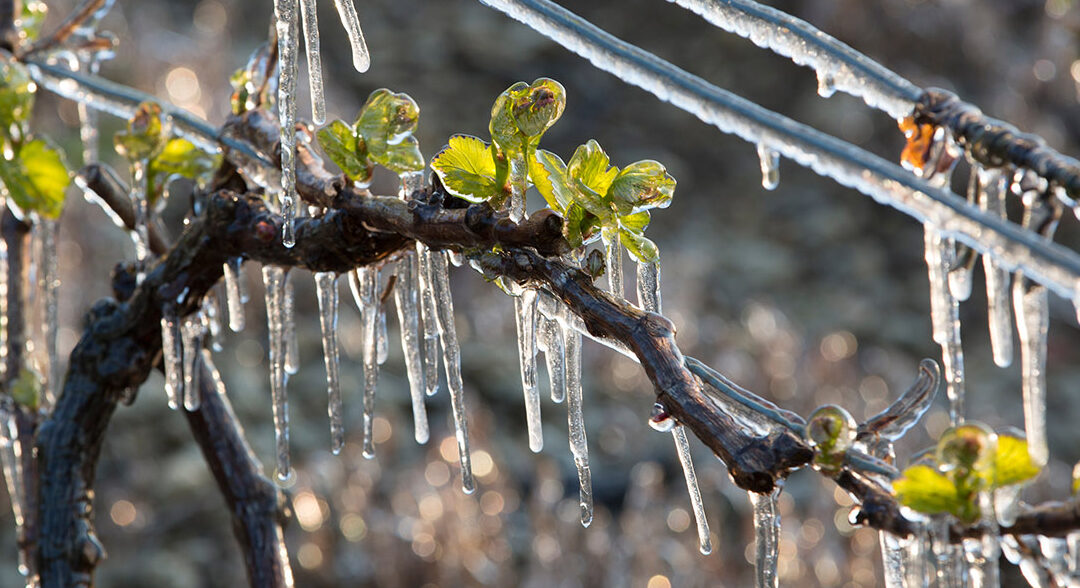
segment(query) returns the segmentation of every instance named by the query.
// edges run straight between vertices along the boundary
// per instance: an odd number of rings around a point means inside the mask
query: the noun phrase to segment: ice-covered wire
[[[1067,298],[1073,298],[1080,283],[1080,256],[1001,219],[992,217],[949,192],[934,187],[896,165],[855,146],[769,110],[711,84],[650,53],[617,38],[567,10],[547,0],[486,0],[486,4],[520,21],[628,83],[637,86],[715,126],[755,144],[765,144],[802,165],[891,206],[994,258],[1007,270],[1023,270],[1027,276]]]

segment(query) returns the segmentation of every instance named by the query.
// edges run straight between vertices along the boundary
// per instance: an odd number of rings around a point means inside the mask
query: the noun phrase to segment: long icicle
[[[298,341],[295,320],[295,289],[290,275],[287,271],[283,289],[282,310],[284,349],[284,368],[287,374],[292,375],[298,373],[300,365]]]
[[[948,240],[944,238],[936,227],[926,224],[924,230],[925,252],[930,288],[932,330],[934,339],[942,348],[942,361],[948,399],[950,404],[949,411],[951,424],[955,425],[963,422],[964,406],[964,368],[959,326],[958,303],[949,290],[947,273],[949,261],[946,257],[950,248]]]
[[[280,485],[287,485],[292,479],[289,449],[289,419],[286,387],[287,377],[284,365],[285,346],[283,304],[286,277],[284,268],[266,265],[261,268],[266,292],[266,305],[269,336],[269,357],[273,414],[276,444],[276,479]]]
[[[453,413],[462,477],[463,490],[469,494],[475,492],[475,482],[472,472],[467,421],[464,404],[460,359],[460,351],[454,321],[454,311],[449,282],[449,266],[446,252],[431,252],[431,283],[436,299],[436,315],[443,355],[443,362],[447,378]]]
[[[377,297],[378,270],[368,265],[357,269],[354,274],[360,302],[362,306],[364,383],[363,404],[363,456],[369,459],[374,458],[374,437],[373,430],[375,393],[377,389],[379,369],[377,343],[378,304]]]
[[[680,463],[682,467],[695,519],[699,541],[699,549],[702,554],[710,554],[712,549],[708,523],[685,428],[676,424],[671,430]],[[652,262],[639,262],[637,266],[637,294],[639,307],[647,312],[661,313],[662,301],[660,287],[660,263],[658,259]]]
[[[183,370],[183,403],[186,411],[195,411],[199,408],[201,401],[196,363],[201,353],[206,328],[204,322],[203,312],[199,311],[191,314],[184,318],[181,327]]]
[[[137,261],[141,264],[150,256],[149,243],[149,219],[148,204],[146,199],[147,187],[146,163],[142,161],[131,161],[132,181],[130,197],[134,211],[135,229],[132,235],[134,241]],[[139,273],[140,279],[143,274],[141,270]]]
[[[565,338],[567,403],[569,442],[579,479],[579,492],[580,518],[583,526],[588,527],[593,520],[593,507],[592,484],[583,411],[583,391],[581,379],[581,336],[568,325],[571,312],[567,305],[560,303],[559,313]]]
[[[777,570],[780,527],[780,517],[777,502],[782,487],[778,486],[769,494],[748,493],[752,505],[756,544],[755,571],[755,588],[776,588],[778,579]]]
[[[326,372],[328,399],[328,415],[330,423],[331,452],[336,455],[340,453],[344,446],[345,438],[342,414],[342,399],[339,380],[339,358],[337,334],[339,297],[337,285],[337,274],[333,272],[318,272],[314,274],[320,317],[321,337],[324,355],[324,363]]]
[[[540,323],[538,347],[545,354],[545,361],[549,377],[551,401],[557,404],[564,402],[566,395],[566,372],[565,365],[566,361],[563,332],[556,321],[543,316],[537,312]]]
[[[312,107],[312,122],[317,125],[323,125],[326,119],[324,91],[320,53],[320,38],[319,33],[316,0],[300,0],[302,8],[302,23],[305,40],[305,52],[308,68],[309,84]]]
[[[279,207],[284,220],[282,235],[282,242],[286,248],[295,245],[296,191],[296,141],[295,124],[298,39],[298,0],[275,0],[275,23],[278,42],[279,75],[277,104],[279,116],[282,180]]]
[[[602,230],[602,240],[604,248],[605,261],[606,265],[606,273],[608,280],[608,289],[616,298],[620,299],[624,298],[623,274],[623,255],[622,248],[617,231],[606,228]]]
[[[41,258],[38,269],[43,310],[43,334],[46,360],[45,373],[45,384],[41,400],[41,409],[48,413],[54,404],[62,382],[57,348],[58,322],[58,303],[60,282],[57,251],[60,225],[58,221],[41,219],[35,225],[35,231],[40,231],[40,248]]]
[[[533,289],[525,289],[520,296],[514,297],[519,358],[530,449],[535,453],[542,451],[543,445],[539,387],[537,381],[536,341],[537,321],[537,292]]]
[[[237,257],[228,260],[223,266],[223,270],[230,329],[234,332],[241,332],[245,326],[245,312],[244,308],[245,296],[242,271],[243,258]]]
[[[173,308],[165,308],[161,321],[162,343],[162,358],[165,374],[165,388],[169,408],[176,410],[182,405],[183,385],[183,359],[181,323]]]
[[[427,395],[432,396],[436,394],[438,390],[439,334],[436,308],[437,304],[433,283],[432,266],[432,251],[421,242],[417,242],[417,279],[419,290],[423,330],[423,360],[424,376]]]
[[[370,68],[370,55],[359,22],[358,16],[352,0],[334,0],[341,21],[347,33],[350,43],[354,68],[362,74]]]
[[[429,426],[425,403],[425,383],[421,353],[420,314],[417,297],[417,255],[415,251],[406,251],[398,263],[398,280],[394,289],[394,297],[401,334],[401,343],[406,365],[406,371],[409,382],[414,422],[414,436],[417,443],[424,444],[430,439]]]
[[[1006,367],[1012,363],[1013,355],[1013,329],[1012,310],[1010,304],[1010,274],[1006,271],[990,256],[983,256],[988,306],[988,321],[993,358],[996,365]],[[977,179],[979,184],[979,208],[1000,218],[1006,218],[1005,198],[1007,189],[1007,177],[999,170],[979,167]]]

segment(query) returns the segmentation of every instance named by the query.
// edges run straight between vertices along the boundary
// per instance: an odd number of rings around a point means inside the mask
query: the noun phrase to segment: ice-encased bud
[[[806,427],[806,439],[815,452],[814,465],[825,472],[838,471],[842,465],[846,451],[851,447],[855,440],[858,426],[852,415],[842,407],[830,404],[819,407],[810,415]]]
[[[942,466],[979,473],[989,472],[993,468],[997,442],[996,434],[984,424],[970,422],[963,425],[947,429],[938,440],[936,451],[936,460]]]

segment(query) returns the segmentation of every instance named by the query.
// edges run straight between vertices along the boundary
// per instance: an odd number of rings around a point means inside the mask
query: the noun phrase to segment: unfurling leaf
[[[520,92],[513,96],[510,108],[514,119],[520,132],[528,137],[539,137],[560,118],[565,108],[565,90],[559,82],[548,78],[539,78]]]
[[[529,163],[529,176],[537,190],[544,198],[551,209],[565,216],[567,208],[574,199],[574,190],[568,183],[566,165],[558,155],[546,150],[538,149]]]
[[[1028,445],[1026,441],[1010,435],[999,434],[996,452],[994,459],[994,466],[993,487],[1000,487],[1019,483],[1033,478],[1039,474],[1040,469],[1032,460],[1028,451]]]
[[[640,234],[631,232],[626,230],[619,230],[620,241],[632,258],[641,263],[651,263],[656,262],[659,258],[659,254],[657,246],[649,239]]]
[[[161,106],[152,102],[144,102],[139,105],[134,115],[128,122],[126,130],[118,132],[114,137],[116,151],[130,162],[145,162],[155,157],[163,150],[169,139],[169,130],[163,118]]]
[[[0,137],[5,139],[20,138],[25,134],[24,123],[31,117],[35,96],[36,85],[31,81],[29,73],[24,65],[13,60],[2,60],[0,64]]]
[[[317,140],[325,153],[342,171],[351,181],[363,184],[369,183],[373,170],[373,165],[368,162],[366,148],[356,135],[354,129],[342,121],[334,120],[316,133]]]
[[[0,156],[0,179],[7,194],[23,214],[33,212],[49,219],[58,219],[63,209],[66,188],[70,182],[71,177],[61,152],[43,139],[35,139],[22,145],[12,159]]]
[[[915,465],[904,470],[903,476],[893,482],[894,493],[901,504],[919,512],[927,514],[936,514],[949,513],[958,516],[965,511],[965,501],[958,496],[956,488],[951,480],[931,466],[925,465]]]
[[[497,196],[500,192],[495,182],[495,164],[490,150],[487,144],[478,138],[466,135],[456,135],[450,138],[448,146],[432,159],[431,166],[449,193],[472,202],[482,202]]]
[[[610,166],[610,159],[596,140],[589,140],[586,144],[579,146],[567,164],[567,173],[582,187],[586,188],[596,195],[587,197],[593,202],[582,202],[584,206],[598,216],[603,216],[603,212],[610,213],[610,208],[602,201],[614,179],[618,174],[618,169]],[[590,205],[599,208],[602,212],[597,212],[590,209]]]
[[[394,147],[401,144],[407,137],[411,137],[418,125],[419,107],[411,97],[404,93],[396,93],[382,87],[372,92],[363,106],[354,125],[356,135],[362,138],[372,159],[382,157]]]
[[[658,162],[651,160],[643,160],[631,164],[621,170],[610,186],[612,200],[620,209],[627,207],[636,212],[652,208],[665,208],[670,205],[676,184],[675,179],[667,173],[666,168]]]
[[[186,139],[173,137],[165,146],[161,153],[151,160],[148,169],[148,200],[152,203],[163,193],[165,185],[174,178],[181,177],[204,183],[210,179],[221,162],[221,156],[208,154]]]

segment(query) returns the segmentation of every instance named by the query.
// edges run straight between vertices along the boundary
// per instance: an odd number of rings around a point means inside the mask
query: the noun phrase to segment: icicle
[[[377,359],[378,316],[377,299],[378,270],[367,266],[357,269],[354,273],[356,282],[354,292],[362,308],[363,358],[364,372],[363,417],[363,455],[369,459],[374,458],[374,443],[373,430],[375,394],[377,388],[379,365]]]
[[[205,327],[202,312],[198,311],[184,318],[181,329],[183,368],[183,403],[186,410],[195,411],[199,409],[201,399],[196,364],[197,359],[201,353],[205,331]]]
[[[539,331],[540,337],[538,344],[539,349],[544,353],[551,391],[551,400],[555,403],[563,403],[566,393],[565,350],[563,339],[563,331],[554,320],[541,316],[537,312],[541,327]]]
[[[342,400],[339,382],[339,360],[337,334],[339,296],[337,286],[337,275],[332,272],[316,272],[314,276],[320,315],[321,336],[324,355],[324,361],[327,379],[328,403],[328,413],[330,424],[331,450],[333,454],[338,455],[344,446],[345,438],[342,417]]]
[[[144,161],[131,161],[132,177],[130,196],[134,210],[135,228],[133,235],[137,260],[141,263],[149,257],[149,220],[148,205],[146,200],[147,186],[147,177]],[[142,273],[140,270],[139,274],[141,282]]]
[[[637,268],[637,284],[638,306],[643,310],[650,312],[659,313],[661,306],[660,277],[660,267],[659,260],[651,263],[638,263]]]
[[[1029,453],[1037,465],[1047,464],[1048,452],[1046,433],[1046,389],[1045,374],[1048,322],[1048,301],[1046,289],[1018,276],[1013,285],[1013,300],[1021,350],[1023,403],[1026,435]]]
[[[449,283],[448,261],[445,252],[431,253],[431,284],[436,300],[436,315],[443,356],[443,362],[446,374],[453,412],[462,476],[463,490],[470,494],[475,491],[475,484],[472,473],[467,423],[463,395],[463,387],[460,363],[460,349],[457,341],[452,298]]]
[[[758,143],[757,147],[757,151],[760,162],[760,167],[762,175],[762,184],[763,188],[770,191],[775,189],[779,183],[779,153],[764,143]]]
[[[933,569],[930,563],[931,542],[927,526],[923,520],[913,521],[913,534],[910,538],[901,541],[903,548],[904,579],[903,588],[921,588],[927,586]]]
[[[424,339],[424,352],[423,357],[424,379],[428,396],[433,396],[438,390],[439,335],[436,310],[437,304],[433,282],[431,258],[433,254],[423,243],[417,242],[417,280],[419,288]]]
[[[377,361],[379,365],[383,365],[388,359],[389,355],[389,340],[385,307],[382,303],[381,293],[377,292],[380,296],[377,300],[377,306],[376,343]]]
[[[320,54],[320,42],[318,25],[316,0],[300,0],[302,7],[302,24],[305,37],[305,50],[308,66],[309,84],[312,106],[312,119],[314,124],[319,125],[324,124],[326,119],[325,102]]]
[[[827,98],[831,97],[836,92],[835,79],[833,75],[823,70],[818,70],[817,73],[818,88],[817,90],[820,97]]]
[[[1045,562],[1045,566],[1054,578],[1056,585],[1061,586],[1068,586],[1068,545],[1066,539],[1058,537],[1049,537],[1040,535],[1037,538],[1041,554]]]
[[[1013,323],[1009,295],[1010,273],[1000,268],[999,262],[986,254],[983,259],[988,305],[988,321],[994,361],[999,367],[1007,367],[1012,363],[1013,351]],[[1000,170],[979,168],[977,177],[979,186],[979,208],[1004,219],[1006,215],[1005,200],[1007,188],[1007,178]]]
[[[227,305],[229,316],[229,327],[234,332],[241,332],[245,326],[244,299],[242,292],[243,285],[242,268],[243,259],[238,257],[229,259],[223,266]]]
[[[512,188],[508,206],[509,206],[509,218],[514,222],[519,223],[525,219],[526,213],[525,193],[521,190],[520,185],[516,182],[512,182]],[[510,164],[512,168],[524,164],[519,164],[512,160]],[[511,177],[514,177],[514,172],[511,170]]]
[[[952,545],[949,538],[951,517],[944,515],[938,515],[931,519],[930,532],[935,565],[937,588],[963,588],[963,572],[957,548]]]
[[[569,441],[579,479],[580,515],[583,526],[587,527],[592,523],[593,509],[591,471],[589,464],[587,442],[583,411],[583,392],[581,382],[581,336],[567,329],[565,335],[567,401]],[[561,310],[564,315],[571,311],[563,304]]]
[[[300,369],[299,349],[295,324],[295,291],[290,275],[286,272],[282,305],[284,347],[284,368],[287,374],[295,375]]]
[[[753,509],[753,514],[756,544],[755,583],[755,588],[776,588],[778,579],[777,572],[779,536],[780,530],[780,517],[777,505],[777,500],[781,491],[781,486],[776,486],[771,494],[748,493]]]
[[[17,414],[17,408],[6,406],[0,407],[0,462],[7,485],[14,521],[17,527],[22,527],[25,521],[25,514],[26,500],[23,481],[21,444],[18,437]]]
[[[904,566],[904,545],[902,541],[892,534],[881,530],[878,534],[883,564],[883,577],[885,588],[904,588],[905,571]]]
[[[362,74],[370,68],[370,56],[359,22],[357,13],[353,4],[353,0],[335,0],[336,7],[341,21],[347,33],[350,43],[354,68]]]
[[[425,402],[425,385],[420,344],[420,313],[418,305],[417,280],[417,254],[413,251],[406,251],[398,264],[398,278],[394,292],[395,303],[401,334],[401,342],[410,389],[414,422],[414,437],[421,445],[429,440],[429,428]]]
[[[181,407],[184,381],[183,370],[183,356],[181,326],[180,322],[173,309],[165,309],[161,321],[162,343],[162,358],[165,374],[165,390],[167,395],[169,408],[175,410]]]
[[[1070,578],[1074,584],[1080,581],[1080,531],[1071,531],[1066,538],[1069,555],[1069,570]]]
[[[286,274],[283,268],[266,265],[262,269],[266,293],[266,303],[269,337],[269,361],[271,373],[271,387],[276,444],[276,479],[280,485],[288,485],[293,478],[289,452],[288,407],[286,385],[287,379],[285,369],[285,328],[284,305]]]
[[[450,264],[456,267],[463,267],[465,262],[465,257],[460,251],[447,250],[447,253]]]
[[[602,239],[604,246],[604,250],[606,266],[606,273],[608,280],[608,289],[616,298],[620,299],[624,298],[623,277],[623,254],[618,233],[614,230],[606,228],[602,230]]]
[[[279,70],[278,102],[280,137],[280,155],[282,174],[279,208],[284,220],[283,226],[282,241],[285,247],[291,247],[295,244],[296,192],[295,156],[296,156],[295,109],[297,66],[298,29],[297,0],[274,0],[278,42]]]
[[[538,454],[543,449],[543,440],[540,407],[540,397],[536,371],[537,291],[526,288],[519,297],[514,297],[517,330],[518,348],[530,449]]]
[[[44,368],[46,379],[41,401],[43,410],[47,413],[54,404],[61,381],[59,359],[57,354],[58,314],[58,292],[60,284],[57,253],[57,243],[60,225],[57,221],[39,219],[35,227],[35,233],[39,234],[41,256],[38,269],[39,289],[43,311],[43,329],[42,336],[44,340],[46,366]]]
[[[712,550],[709,528],[699,487],[687,437],[684,427],[677,425],[672,430],[679,459],[682,466],[689,495],[696,522],[699,541],[699,549],[702,554],[708,555]]]
[[[933,338],[942,348],[942,362],[948,397],[950,402],[950,420],[953,425],[963,422],[964,394],[964,375],[963,354],[961,344],[958,304],[949,290],[947,279],[949,242],[941,236],[934,226],[927,224],[924,228],[925,252],[930,286],[931,314],[933,329]]]

